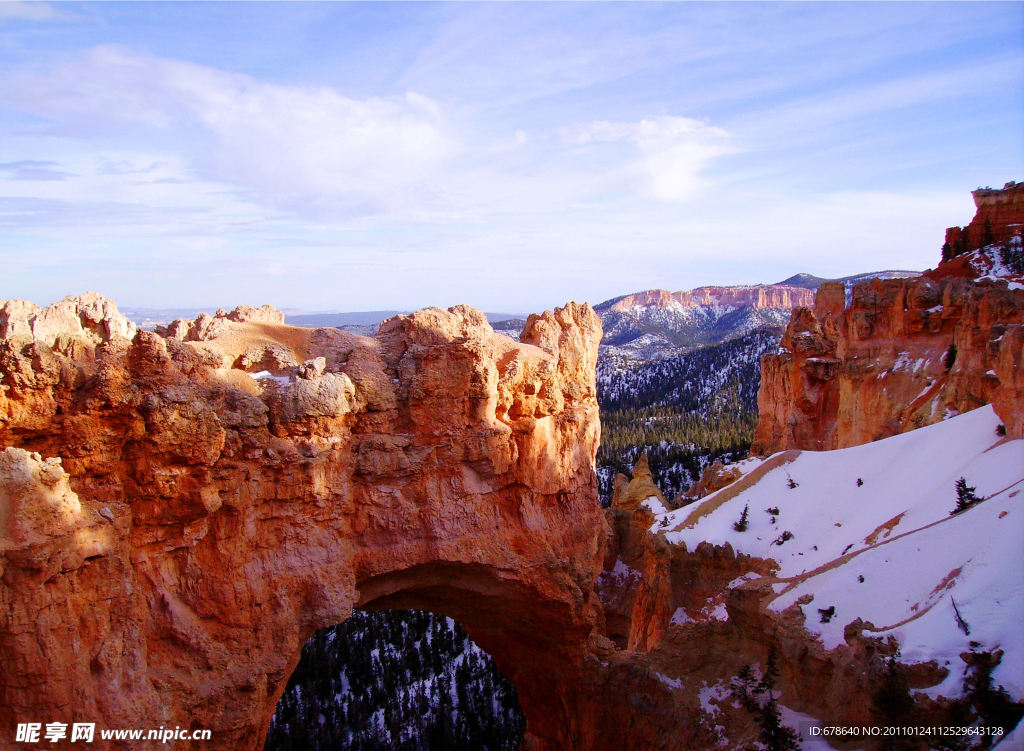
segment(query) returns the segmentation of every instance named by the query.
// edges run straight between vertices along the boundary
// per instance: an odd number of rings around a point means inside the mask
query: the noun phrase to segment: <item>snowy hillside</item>
[[[1024,289],[1024,250],[1020,236],[1016,236],[1002,246],[992,245],[970,252],[962,257],[971,268],[975,277],[979,280],[1006,280],[1012,289]]]
[[[645,502],[657,516],[650,530],[692,550],[701,542],[728,543],[738,552],[778,562],[771,610],[781,611],[799,603],[808,627],[829,650],[844,642],[844,627],[859,618],[868,623],[869,636],[897,638],[904,663],[934,661],[950,670],[946,681],[928,691],[929,695],[959,696],[966,667],[959,654],[974,650],[1005,653],[992,678],[1018,700],[1024,693],[1024,441],[999,437],[999,420],[989,405],[940,423],[874,443],[830,452],[785,452],[764,460],[754,459],[738,464],[745,473],[740,480],[694,504],[669,513],[654,498]],[[958,500],[955,486],[961,476],[982,501],[952,516]],[[676,619],[728,618],[724,606],[706,613],[676,613]],[[746,507],[748,523],[745,532],[734,529]]]
[[[721,342],[747,333],[760,327],[784,325],[789,322],[791,310],[783,308],[736,307],[729,305],[701,306],[684,306],[677,303],[662,307],[638,305],[622,310],[611,310],[608,302],[595,307],[602,321],[605,333],[601,348],[603,356],[610,357],[622,356],[647,361],[673,356],[707,344]]]

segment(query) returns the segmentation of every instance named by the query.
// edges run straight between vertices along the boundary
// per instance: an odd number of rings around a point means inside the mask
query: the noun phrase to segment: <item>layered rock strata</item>
[[[819,287],[813,308],[796,308],[782,342],[782,353],[764,356],[758,401],[760,416],[752,451],[765,455],[787,449],[829,450],[857,445],[904,432],[989,403],[993,404],[1011,438],[1024,436],[1024,381],[1021,376],[1024,339],[1024,291],[1009,289],[1005,282],[973,282],[955,277],[937,281],[921,277],[911,279],[873,280],[856,285],[848,308],[841,283],[830,282]]]
[[[519,344],[492,331],[482,313],[471,308],[430,309],[386,321],[373,339],[335,330],[290,328],[268,309],[243,309],[172,324],[162,335],[128,329],[111,302],[85,296],[62,302],[70,332],[33,328],[56,314],[24,303],[5,303],[0,366],[0,737],[6,744],[18,722],[94,722],[105,728],[176,727],[210,729],[217,748],[257,750],[303,644],[316,629],[345,620],[354,609],[417,608],[454,617],[516,685],[528,724],[525,750],[670,751],[749,747],[758,727],[725,697],[739,668],[778,655],[785,706],[839,723],[864,723],[881,660],[896,649],[853,628],[844,644],[828,652],[806,628],[798,609],[769,612],[776,562],[738,554],[729,544],[670,545],[654,521],[665,505],[644,461],[617,482],[613,508],[600,510],[593,464],[599,438],[594,372],[601,327],[592,308],[575,304],[527,320]],[[847,310],[842,285],[823,285],[814,310],[797,310],[787,336],[788,351],[765,369],[783,408],[765,411],[780,427],[770,440],[838,443],[910,426],[924,403],[907,413],[906,423],[856,417],[854,408],[878,403],[900,416],[899,398],[913,405],[918,372],[928,379],[955,341],[959,353],[927,389],[937,414],[988,399],[1002,408],[1008,432],[1020,435],[1021,295],[998,285],[898,280],[859,285]],[[704,504],[716,504],[798,455],[791,450],[736,479],[726,467],[707,474],[706,483],[724,488]],[[936,675],[913,675],[912,686],[935,685]],[[892,379],[891,402],[872,383]]]

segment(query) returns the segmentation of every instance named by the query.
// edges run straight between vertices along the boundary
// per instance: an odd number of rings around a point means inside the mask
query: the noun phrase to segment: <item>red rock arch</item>
[[[602,616],[592,584],[601,569],[605,522],[597,502],[594,463],[599,434],[594,371],[601,324],[589,306],[575,305],[530,318],[520,344],[494,333],[475,309],[428,310],[386,322],[373,340],[327,329],[305,330],[285,326],[261,308],[176,323],[161,335],[95,323],[96,310],[113,317],[108,301],[59,303],[63,317],[88,316],[93,325],[41,339],[32,333],[37,310],[5,307],[0,355],[5,390],[0,391],[0,649],[0,727],[28,721],[97,722],[101,728],[196,727],[211,729],[219,748],[257,749],[304,642],[315,630],[347,619],[353,607],[417,607],[456,618],[517,685],[535,748],[591,748],[580,720],[589,711],[579,687]]]

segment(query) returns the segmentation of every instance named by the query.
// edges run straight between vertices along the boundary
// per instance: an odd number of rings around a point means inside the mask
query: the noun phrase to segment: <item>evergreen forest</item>
[[[769,325],[720,344],[711,345],[666,359],[629,366],[618,362],[598,362],[598,396],[601,409],[602,439],[598,455],[599,491],[603,505],[610,504],[615,473],[627,474],[645,450],[655,482],[670,501],[697,480],[705,467],[718,459],[726,463],[747,457],[758,420],[757,395],[760,384],[760,359],[763,354],[777,351],[783,328]]]
[[[343,624],[319,630],[306,642],[299,662],[279,702],[264,747],[265,751],[432,751],[461,748],[466,751],[512,751],[519,748],[525,725],[514,686],[498,671],[490,657],[477,647],[454,620],[421,611],[354,612]]]

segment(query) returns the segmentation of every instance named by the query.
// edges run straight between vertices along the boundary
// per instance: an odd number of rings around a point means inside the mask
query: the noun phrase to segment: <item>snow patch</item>
[[[262,381],[271,381],[276,383],[281,386],[286,386],[293,380],[289,377],[285,376],[275,376],[269,371],[264,371],[266,370],[248,374],[257,382]]]

